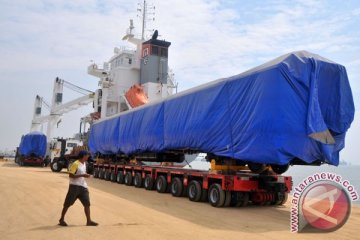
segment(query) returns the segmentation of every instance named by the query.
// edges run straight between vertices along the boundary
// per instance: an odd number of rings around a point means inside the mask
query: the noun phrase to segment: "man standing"
[[[87,221],[86,226],[96,226],[99,224],[91,220],[90,213],[90,201],[87,183],[86,184],[85,178],[89,178],[91,176],[86,173],[86,162],[89,157],[89,153],[86,151],[80,151],[79,156],[79,160],[75,161],[69,168],[69,189],[64,202],[63,208],[59,222],[59,226],[67,226],[67,224],[64,220],[65,215],[69,207],[74,204],[74,203],[78,198],[84,207],[84,211],[86,216]]]

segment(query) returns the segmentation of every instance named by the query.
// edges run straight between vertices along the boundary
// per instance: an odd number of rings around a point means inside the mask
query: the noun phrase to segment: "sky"
[[[307,50],[346,66],[352,89],[356,110],[360,105],[360,1],[314,1],[310,0],[292,1],[271,0],[267,1],[203,0],[172,0],[162,1],[150,1],[155,7],[155,20],[149,23],[147,33],[150,37],[151,29],[159,29],[159,38],[172,42],[169,52],[169,64],[179,85],[179,90],[184,90],[216,79],[235,75],[289,52],[300,50]],[[33,113],[35,95],[39,95],[51,103],[53,83],[56,76],[77,85],[93,91],[98,87],[98,79],[87,74],[87,68],[92,61],[101,64],[112,57],[114,47],[129,46],[121,41],[129,24],[129,19],[134,19],[135,31],[140,32],[140,20],[137,16],[137,1],[113,0],[79,0],[75,1],[45,0],[0,0],[0,82],[1,86],[0,101],[0,151],[14,149],[19,144],[21,136],[29,132]],[[345,149],[341,153],[341,158],[354,164],[359,164],[360,119],[358,110],[354,121],[348,132]],[[91,105],[64,115],[61,124],[54,132],[54,136],[72,137],[79,129],[79,118],[91,112]],[[64,102],[81,96],[77,93],[64,89]]]

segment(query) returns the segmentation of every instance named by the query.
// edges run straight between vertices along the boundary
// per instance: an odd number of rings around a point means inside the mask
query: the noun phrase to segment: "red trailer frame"
[[[23,157],[21,158],[20,159],[20,165],[23,166],[39,166],[43,167],[44,165],[44,159],[40,157]]]
[[[288,194],[292,188],[292,178],[289,176],[284,176],[269,174],[255,174],[245,170],[230,173],[215,171],[204,171],[200,170],[186,169],[179,167],[167,167],[156,165],[145,165],[141,166],[137,165],[115,164],[94,164],[94,177],[130,186],[133,185],[138,188],[143,187],[148,190],[156,190],[160,193],[170,192],[175,197],[188,196],[191,201],[209,201],[212,206],[216,207],[239,206],[245,206],[249,203],[257,205],[280,205],[286,202]]]

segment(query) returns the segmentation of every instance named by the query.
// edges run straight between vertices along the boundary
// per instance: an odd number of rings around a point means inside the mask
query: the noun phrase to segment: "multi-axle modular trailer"
[[[245,206],[249,204],[260,205],[280,205],[286,202],[288,194],[292,188],[292,178],[288,176],[273,175],[270,171],[268,174],[254,174],[247,170],[233,172],[209,171],[187,169],[179,167],[169,167],[150,165],[108,164],[94,164],[94,177],[105,180],[148,190],[155,190],[160,193],[170,192],[175,197],[188,197],[190,201],[201,202],[199,201],[208,202],[214,207]]]

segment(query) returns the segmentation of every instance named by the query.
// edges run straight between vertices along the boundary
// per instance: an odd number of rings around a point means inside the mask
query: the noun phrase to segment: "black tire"
[[[249,201],[249,193],[245,192],[237,192],[237,200],[236,207],[246,207],[248,205]]]
[[[104,179],[105,175],[105,169],[100,169],[99,172],[99,179]]]
[[[225,191],[223,190],[222,189],[221,185],[217,183],[215,183],[210,186],[208,194],[209,202],[213,207],[221,207],[224,205],[225,201]]]
[[[100,179],[106,180],[106,173],[107,173],[106,169],[103,169],[101,170],[102,174],[102,178]]]
[[[282,193],[281,195],[282,197],[277,204],[279,205],[283,205],[287,202],[288,198],[288,193]]]
[[[111,171],[110,176],[110,181],[112,182],[116,182],[116,176],[115,171]]]
[[[289,168],[289,164],[283,165],[272,164],[270,165],[272,169],[275,173],[280,175],[286,172]]]
[[[93,175],[93,173],[94,169],[92,168],[88,168],[87,171],[88,174]]]
[[[189,183],[188,188],[188,197],[190,201],[199,202],[201,200],[202,192],[202,188],[200,182],[196,180],[193,180]]]
[[[116,176],[116,182],[120,184],[124,184],[124,175],[123,171],[118,171],[118,172]]]
[[[231,200],[230,205],[231,207],[235,207],[237,204],[237,192],[234,192],[234,190],[231,194]]]
[[[170,193],[171,191],[172,196],[176,197],[180,197],[182,196],[184,187],[183,184],[182,180],[178,177],[175,177],[174,179],[173,177],[170,188]]]
[[[125,175],[125,179],[124,181],[125,185],[130,186],[133,184],[133,177],[131,172],[127,172]]]
[[[56,161],[53,161],[50,165],[51,170],[54,172],[60,172],[62,170],[63,166],[60,162]],[[20,165],[24,162],[20,161]]]
[[[110,179],[110,175],[111,175],[110,171],[105,171],[104,178],[104,180],[109,181]]]
[[[161,193],[165,193],[167,189],[167,184],[168,186],[165,176],[162,176],[162,175],[158,177],[156,181],[155,187],[156,187],[157,192]]]
[[[252,171],[250,172],[256,173],[260,173],[264,172],[267,168],[268,167],[264,164],[256,163],[248,163],[248,168]]]
[[[154,185],[154,181],[150,174],[148,174],[145,176],[144,183],[144,188],[147,190],[153,190]]]
[[[141,188],[143,184],[141,173],[139,173],[139,172],[135,174],[134,181],[134,186],[137,188]]]
[[[225,191],[225,200],[224,207],[229,207],[231,202],[231,191]]]
[[[92,175],[94,171],[94,167],[93,164],[91,164],[87,162],[86,169],[86,170],[88,174]]]
[[[99,171],[96,167],[96,170],[95,168],[93,174],[94,178],[98,178],[99,176]]]

